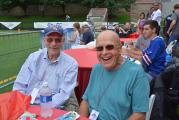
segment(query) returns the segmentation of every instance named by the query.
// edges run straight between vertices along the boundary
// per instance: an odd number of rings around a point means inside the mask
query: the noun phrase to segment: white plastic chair
[[[145,120],[150,120],[150,118],[152,110],[156,96],[157,95],[152,94],[150,97],[149,102],[149,110],[146,114],[146,116]]]

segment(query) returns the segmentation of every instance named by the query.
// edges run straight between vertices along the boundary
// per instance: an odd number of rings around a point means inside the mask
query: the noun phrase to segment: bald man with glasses
[[[149,83],[142,67],[126,59],[121,56],[121,44],[118,35],[112,31],[107,30],[100,33],[97,38],[96,45],[97,57],[100,63],[100,64],[95,65],[93,69],[91,74],[89,83],[87,88],[83,96],[83,100],[80,106],[80,114],[83,116],[88,117],[92,120],[145,120],[145,115],[148,110],[149,96]]]
[[[76,61],[71,57],[62,52],[61,49],[63,45],[64,41],[63,40],[63,31],[64,30],[53,27],[49,27],[44,30],[45,37],[44,35],[44,43],[46,47],[46,48],[42,49],[31,54],[29,56],[26,60],[21,69],[14,83],[13,90],[17,90],[27,95],[32,95],[34,90],[39,90],[43,83],[47,82],[49,87],[52,91],[53,96],[52,97],[52,101],[53,107],[62,109],[69,110],[77,111],[78,107],[77,101],[74,97],[73,91],[76,86],[77,82],[77,76],[78,66]],[[37,94],[35,98],[34,104],[39,104],[39,94]],[[69,107],[68,104],[70,99],[68,98],[72,98],[74,106]]]

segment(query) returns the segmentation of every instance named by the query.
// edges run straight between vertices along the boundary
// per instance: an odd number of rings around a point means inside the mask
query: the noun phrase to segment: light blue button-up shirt
[[[44,81],[48,82],[48,87],[52,90],[54,95],[53,95],[52,99],[53,107],[61,107],[68,100],[72,93],[77,83],[77,79],[78,65],[76,61],[71,57],[62,52],[61,52],[59,58],[58,56],[57,60],[52,62],[48,59],[47,50],[45,47],[44,49],[40,50],[29,55],[29,56],[23,65],[14,83],[13,90],[18,90],[27,95],[30,95],[31,93],[34,88],[40,88],[42,84]],[[38,95],[35,101],[35,103],[39,104],[39,95]]]

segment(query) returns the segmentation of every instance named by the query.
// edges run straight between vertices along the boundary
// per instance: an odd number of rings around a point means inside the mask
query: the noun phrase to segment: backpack
[[[179,103],[179,58],[175,57],[173,58],[173,62],[165,69],[164,74],[162,80],[163,78],[163,82],[165,87],[165,105],[164,107],[166,108],[164,112],[166,113],[166,117],[167,117],[172,120],[179,120],[179,116],[177,114],[177,106]]]
[[[152,111],[151,116],[151,120],[166,120],[166,118],[168,118],[172,120],[179,120],[179,117],[176,112],[177,106],[179,102],[179,58],[175,57],[174,57],[172,62],[171,62],[169,66],[167,66],[165,70],[158,76],[152,81],[151,86],[151,94],[155,94],[156,96],[156,97]]]
[[[165,120],[164,117],[165,119],[164,112],[165,96],[164,98],[165,94],[165,91],[162,79],[162,74],[156,77],[156,78],[151,81],[151,94],[155,94],[156,96],[153,107],[151,114],[150,120]]]

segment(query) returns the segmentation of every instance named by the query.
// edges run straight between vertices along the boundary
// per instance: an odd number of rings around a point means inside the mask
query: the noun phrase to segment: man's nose
[[[107,49],[104,47],[102,51],[102,54],[106,54],[107,53]]]
[[[56,43],[54,39],[51,43],[52,45],[56,45]]]

